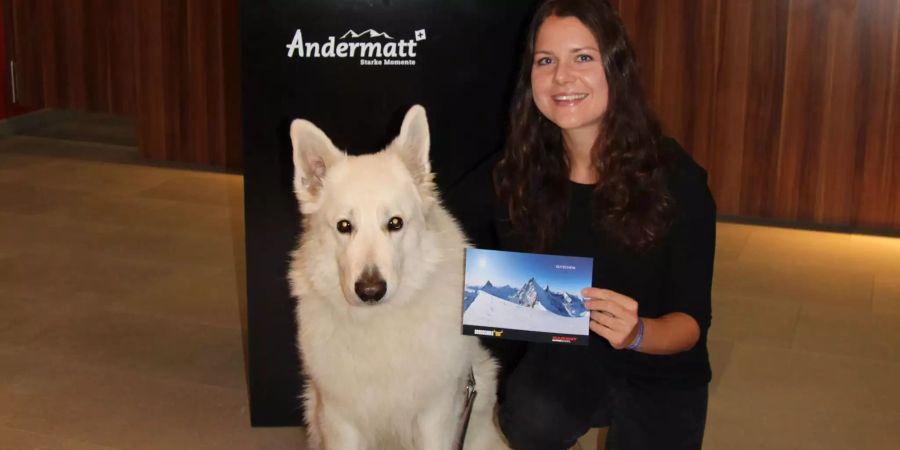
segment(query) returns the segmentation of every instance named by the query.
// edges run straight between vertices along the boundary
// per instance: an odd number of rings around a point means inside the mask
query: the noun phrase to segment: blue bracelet
[[[644,324],[643,320],[639,317],[638,324],[638,333],[633,343],[632,343],[626,348],[629,350],[636,350],[641,344],[643,339],[644,331]]]

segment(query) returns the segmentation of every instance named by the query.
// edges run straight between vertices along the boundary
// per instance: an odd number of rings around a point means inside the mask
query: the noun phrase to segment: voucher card
[[[465,287],[463,297],[463,334],[517,340],[587,345],[589,328],[589,314],[580,295],[581,288],[592,286],[592,272],[593,260],[589,258],[500,251],[468,248],[466,252],[465,273]]]

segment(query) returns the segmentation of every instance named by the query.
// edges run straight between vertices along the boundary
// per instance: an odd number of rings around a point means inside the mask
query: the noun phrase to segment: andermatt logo
[[[338,37],[330,36],[323,40],[304,40],[302,29],[297,29],[290,43],[286,45],[288,58],[358,58],[361,65],[381,66],[385,65],[412,66],[416,64],[416,53],[418,44],[427,38],[425,29],[414,30],[413,39],[396,39],[387,33],[369,29],[359,32],[350,29]]]

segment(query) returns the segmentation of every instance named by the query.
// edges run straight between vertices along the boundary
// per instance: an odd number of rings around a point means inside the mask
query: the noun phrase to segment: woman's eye
[[[337,224],[336,228],[339,233],[346,234],[352,232],[353,228],[352,224],[347,220],[340,220]]]
[[[394,231],[399,231],[403,226],[403,220],[399,217],[393,217],[388,221],[387,226],[388,230],[393,232]]]
[[[550,57],[541,57],[535,61],[535,64],[539,66],[550,64],[552,61]]]
[[[576,61],[581,62],[587,62],[595,60],[592,56],[584,54],[576,56]]]

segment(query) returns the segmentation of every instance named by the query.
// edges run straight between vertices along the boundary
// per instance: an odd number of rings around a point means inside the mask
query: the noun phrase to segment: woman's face
[[[598,43],[589,29],[578,18],[550,16],[539,27],[535,42],[535,50],[531,75],[531,83],[534,101],[541,113],[564,131],[587,130],[599,133],[601,118],[608,105],[608,87]]]

